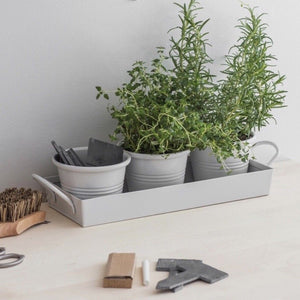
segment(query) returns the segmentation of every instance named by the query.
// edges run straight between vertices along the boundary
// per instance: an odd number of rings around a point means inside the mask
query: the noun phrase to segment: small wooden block
[[[135,267],[135,253],[110,253],[108,259],[106,272],[103,283],[103,288],[131,288],[133,280]]]

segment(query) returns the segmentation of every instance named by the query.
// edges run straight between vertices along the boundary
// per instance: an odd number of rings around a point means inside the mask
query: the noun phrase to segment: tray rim
[[[59,204],[61,199],[52,193],[52,199],[48,199],[49,206],[84,227],[143,217],[189,209],[207,206],[268,195],[270,188],[273,168],[270,167],[256,161],[250,161],[250,167],[254,169],[250,172],[205,180],[188,182],[181,184],[150,189],[146,190],[107,195],[86,199],[80,199],[64,191],[56,185],[60,190],[70,198],[76,210],[75,215],[71,213],[66,206]],[[211,186],[217,185],[218,188],[233,184],[243,184],[249,181],[256,185],[261,185],[259,190],[250,190],[234,192],[231,198],[227,188],[223,198],[218,199],[216,192],[205,192],[206,201],[197,200],[198,196],[198,188],[206,190]],[[173,195],[177,202],[175,203],[168,199],[163,207],[151,207],[150,202],[160,205],[159,201],[155,198]],[[107,217],[96,216],[90,217],[95,213],[95,209],[111,215]],[[133,205],[136,209],[137,213],[129,213],[124,211],[127,209],[126,205]],[[118,214],[112,211],[115,205],[123,208],[124,213]],[[180,203],[180,195],[188,196],[192,198],[184,201],[187,203]],[[58,183],[57,176],[48,176],[47,180]],[[248,189],[247,185],[243,186]]]

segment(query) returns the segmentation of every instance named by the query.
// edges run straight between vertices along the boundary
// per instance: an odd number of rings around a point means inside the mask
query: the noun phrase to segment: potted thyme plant
[[[197,112],[193,112],[188,109],[189,104],[180,90],[176,89],[177,79],[173,72],[167,69],[164,64],[166,59],[163,48],[158,48],[158,58],[153,59],[149,69],[143,61],[136,62],[128,73],[130,79],[114,92],[119,99],[119,104],[107,106],[112,117],[117,120],[117,126],[111,138],[115,140],[120,140],[123,147],[131,156],[131,162],[126,171],[127,184],[130,191],[183,183],[188,153],[193,149],[203,133],[206,129],[205,124],[199,122]],[[102,97],[109,99],[109,94],[97,85],[97,98]]]

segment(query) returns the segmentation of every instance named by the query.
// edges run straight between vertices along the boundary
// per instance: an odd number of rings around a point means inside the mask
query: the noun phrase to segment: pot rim
[[[52,157],[52,161],[55,166],[60,169],[73,172],[90,173],[104,172],[125,167],[129,164],[131,160],[131,156],[123,150],[123,161],[120,163],[115,164],[111,165],[101,166],[91,166],[93,167],[85,166],[76,166],[68,165],[58,162],[55,157],[57,154],[53,155]],[[89,148],[86,146],[84,147],[78,147],[72,148],[76,151],[77,150],[86,150]],[[124,159],[125,156],[125,161]]]
[[[123,151],[126,153],[127,153],[134,158],[138,159],[151,160],[161,160],[170,159],[174,159],[178,157],[184,156],[188,156],[190,152],[190,150],[186,150],[178,152],[166,154],[153,154],[141,153],[133,152],[126,150]]]

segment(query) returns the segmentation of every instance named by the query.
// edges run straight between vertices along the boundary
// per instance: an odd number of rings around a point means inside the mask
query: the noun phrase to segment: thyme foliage
[[[164,48],[158,48],[158,57],[152,60],[150,69],[147,67],[145,62],[139,61],[133,64],[132,69],[128,72],[130,80],[115,91],[115,95],[119,98],[119,105],[109,105],[108,109],[112,117],[117,120],[118,124],[111,138],[115,140],[120,138],[125,149],[133,152],[153,154],[167,154],[195,148],[196,144],[207,129],[205,124],[199,121],[198,114],[188,108],[189,104],[183,96],[182,98],[182,93],[176,89],[177,83],[177,79],[174,73],[166,68],[164,63],[169,58],[164,55]],[[98,90],[97,98],[102,96],[109,100],[109,95],[99,86],[95,88]]]

